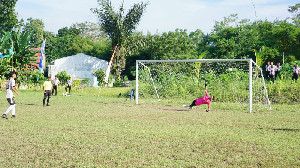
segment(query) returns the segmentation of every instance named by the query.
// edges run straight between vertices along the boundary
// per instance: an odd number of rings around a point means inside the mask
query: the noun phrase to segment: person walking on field
[[[293,69],[293,73],[292,76],[293,74],[292,78],[292,82],[295,80],[297,82],[298,77],[300,73],[300,67],[299,69],[298,65],[297,63]]]
[[[59,83],[60,85],[60,82],[58,78],[57,79],[57,75],[55,75],[55,80],[54,78],[53,83],[52,95],[53,95],[55,90],[55,96],[57,96],[57,88]]]
[[[208,105],[208,109],[205,111],[207,112],[211,111],[210,110],[211,101],[214,100],[215,97],[213,96],[209,96],[207,91],[207,87],[205,84],[205,93],[206,95],[204,97],[200,98],[197,99],[192,102],[191,105],[185,105],[182,107],[186,107],[192,109],[194,105],[195,106],[206,104]]]
[[[10,79],[7,84],[6,89],[6,96],[7,100],[10,105],[10,106],[2,116],[2,118],[8,119],[7,115],[11,110],[12,112],[12,118],[16,118],[15,111],[15,104],[13,92],[15,92],[19,97],[19,93],[16,91],[15,86],[15,80],[16,76],[15,72],[12,71],[10,74]]]
[[[44,96],[43,101],[43,106],[45,106],[45,101],[47,97],[47,106],[51,106],[49,104],[49,100],[51,97],[52,92],[52,88],[51,77],[49,76],[47,81],[44,82],[43,87]]]
[[[66,85],[65,89],[67,93],[67,89],[69,88],[69,94],[71,94],[71,89],[73,81],[72,80],[70,76],[68,81],[67,79],[67,87]]]

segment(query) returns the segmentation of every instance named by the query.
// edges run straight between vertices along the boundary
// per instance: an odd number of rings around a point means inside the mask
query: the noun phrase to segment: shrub
[[[33,72],[31,76],[30,81],[33,83],[43,84],[45,80],[44,78],[44,74],[40,73],[37,71],[35,72]]]
[[[68,79],[69,79],[70,75],[68,75],[66,71],[61,71],[63,72],[59,72],[57,75],[57,77],[60,81],[62,85],[66,84]]]
[[[104,83],[103,78],[104,80],[105,74],[104,70],[100,69],[99,69],[95,71],[94,71],[93,75],[97,78],[98,84],[100,84],[100,85]]]

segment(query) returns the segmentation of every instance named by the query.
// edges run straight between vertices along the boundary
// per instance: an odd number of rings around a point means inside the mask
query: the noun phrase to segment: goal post
[[[247,97],[249,105],[249,111],[253,112],[253,95],[255,98],[255,103],[263,103],[267,105],[269,110],[271,107],[261,68],[251,59],[191,59],[189,60],[136,60],[136,104],[139,104],[139,99],[141,95],[141,87],[147,87],[147,92],[142,93],[143,96],[151,95],[155,96],[159,100],[167,99],[168,95],[172,96],[176,95],[175,91],[179,91],[177,95],[183,94],[193,96],[193,91],[188,87],[197,88],[203,80],[214,81],[216,87],[220,86],[215,92],[225,101],[230,101],[230,95],[226,96],[225,91],[232,92],[237,92],[232,101],[243,102],[247,101],[245,97],[246,91],[248,90],[248,96]],[[195,83],[193,84],[187,84],[183,81],[187,79],[189,83]],[[228,71],[232,66],[233,72]],[[174,90],[167,90],[175,86]],[[253,88],[256,87],[254,95],[253,94]],[[244,85],[248,85],[248,89],[246,88],[246,90]],[[232,82],[239,82],[239,84],[235,84]],[[255,74],[254,79],[253,78],[253,73]],[[222,86],[224,85],[231,85],[229,86]],[[247,84],[246,84],[246,80],[248,80]]]

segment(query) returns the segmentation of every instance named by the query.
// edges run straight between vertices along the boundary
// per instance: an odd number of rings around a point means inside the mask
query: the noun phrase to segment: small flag
[[[43,68],[43,53],[44,55],[43,51],[44,53],[46,39],[45,39],[42,44],[41,49],[41,55],[39,63],[39,71],[37,79],[37,83],[39,79],[39,73],[44,73]]]
[[[39,71],[40,73],[44,73],[43,70],[43,57],[45,46],[46,39],[45,39],[42,44],[41,49],[41,55],[39,63]]]

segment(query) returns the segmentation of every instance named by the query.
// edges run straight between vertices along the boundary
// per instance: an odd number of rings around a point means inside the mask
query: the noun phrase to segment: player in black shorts
[[[52,88],[51,77],[48,77],[48,80],[44,82],[43,87],[44,95],[43,102],[43,106],[45,106],[45,102],[46,98],[48,98],[47,101],[47,106],[49,106],[49,100],[51,96],[52,92]]]
[[[68,88],[69,88],[69,94],[71,94],[71,89],[73,81],[72,80],[70,76],[68,81],[67,79],[67,87],[66,85],[65,89],[66,93]]]

